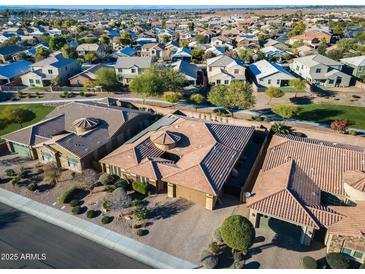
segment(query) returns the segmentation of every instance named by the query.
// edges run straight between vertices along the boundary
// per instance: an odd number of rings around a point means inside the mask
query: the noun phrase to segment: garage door
[[[206,203],[206,198],[205,193],[195,191],[191,189],[176,185],[176,197],[180,197],[188,200],[193,202],[194,203],[201,205],[205,207]]]
[[[19,154],[22,157],[27,158],[31,158],[31,154],[29,149],[28,147],[17,144],[13,144],[13,146],[15,153]]]

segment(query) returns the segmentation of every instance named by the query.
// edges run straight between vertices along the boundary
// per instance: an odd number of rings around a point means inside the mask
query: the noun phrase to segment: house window
[[[280,85],[280,79],[278,79],[277,82],[278,85]]]
[[[357,258],[358,259],[362,259],[362,258],[364,254],[364,253],[359,251],[355,251],[353,255],[353,257]]]
[[[331,84],[335,83],[334,82],[334,80],[330,79],[329,79],[328,83]]]
[[[341,253],[347,254],[350,255],[352,254],[352,250],[348,248],[343,247],[341,251]]]
[[[362,72],[364,67],[360,66],[359,68],[358,66],[358,71],[361,72]]]
[[[52,157],[50,153],[46,152],[41,152],[42,159],[45,161],[51,161],[52,159]]]
[[[227,85],[229,84],[229,80],[224,80],[224,84]]]
[[[132,68],[131,71],[133,73],[137,72],[135,71],[137,70]]]
[[[299,66],[298,67],[297,65],[296,70],[299,70]]]
[[[36,84],[40,84],[40,80],[35,80]]]
[[[239,69],[235,69],[234,72],[234,74],[239,74]]]
[[[48,70],[48,74],[53,74],[53,71],[52,70]]]
[[[268,79],[268,84],[271,84],[271,79]]]
[[[217,82],[216,80],[217,84],[221,84],[221,80],[217,80]]]
[[[316,71],[316,73],[321,73],[321,68],[317,68]]]
[[[123,70],[124,69],[120,68],[119,67],[118,72],[123,72]]]
[[[77,168],[78,167],[78,163],[75,159],[67,158],[67,162],[69,167],[73,168]]]
[[[32,84],[34,83],[34,80],[33,79],[29,79],[29,83]]]
[[[211,72],[212,71],[212,67],[209,67],[209,71]]]

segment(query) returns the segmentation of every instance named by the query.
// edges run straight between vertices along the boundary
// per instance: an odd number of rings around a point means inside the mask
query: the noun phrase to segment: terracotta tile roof
[[[330,233],[342,235],[355,236],[365,237],[365,201],[356,203],[358,204],[354,207],[348,206],[329,206],[330,209],[344,216],[339,222],[335,223],[328,228],[328,232]]]
[[[120,167],[123,170],[131,173],[150,178],[155,180],[160,179],[164,181],[188,187],[196,190],[214,195],[219,193],[238,159],[241,154],[246,147],[254,131],[252,128],[213,123],[201,120],[175,115],[171,115],[157,126],[152,125],[131,142],[128,142],[101,160],[102,163]],[[166,153],[156,145],[169,144],[172,142],[176,145],[166,152],[173,154],[179,159],[177,161],[162,159]]]
[[[352,170],[350,171],[346,171],[344,174],[344,183],[346,183],[356,189],[360,191],[365,191],[365,173],[361,171],[357,170]]]
[[[343,184],[343,176],[345,171],[352,170],[365,170],[365,155],[364,148],[350,146],[306,138],[295,137],[287,135],[275,135],[270,144],[262,169],[265,171],[282,164],[292,159],[321,190],[331,193],[341,195],[345,195]]]
[[[320,226],[330,226],[343,220],[342,214],[328,208],[321,206],[321,190],[335,194],[344,194],[343,181],[344,174],[350,170],[362,170],[365,166],[365,154],[363,148],[349,146],[316,140],[307,138],[303,138],[279,134],[273,136],[270,144],[261,170],[253,189],[253,196],[248,199],[248,206],[262,213],[299,224],[305,225],[317,228]]]

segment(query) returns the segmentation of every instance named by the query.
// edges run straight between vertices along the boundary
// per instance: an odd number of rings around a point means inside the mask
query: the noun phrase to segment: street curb
[[[40,203],[7,190],[0,188],[0,202],[57,226],[109,248],[119,252],[133,259],[137,260],[154,268],[161,269],[191,269],[199,267],[188,261],[179,258],[144,244],[140,242],[100,226],[46,205]]]

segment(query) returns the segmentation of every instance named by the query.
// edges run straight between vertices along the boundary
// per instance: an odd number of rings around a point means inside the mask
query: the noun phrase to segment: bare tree
[[[130,207],[131,203],[131,198],[126,192],[123,188],[116,188],[112,193],[110,201],[111,203],[111,209],[114,210],[119,210],[121,209]]]
[[[82,184],[85,187],[89,189],[92,189],[95,184],[97,183],[98,179],[98,174],[95,170],[91,169],[86,169],[81,172],[83,173],[78,174],[75,176],[75,180],[76,180]]]

